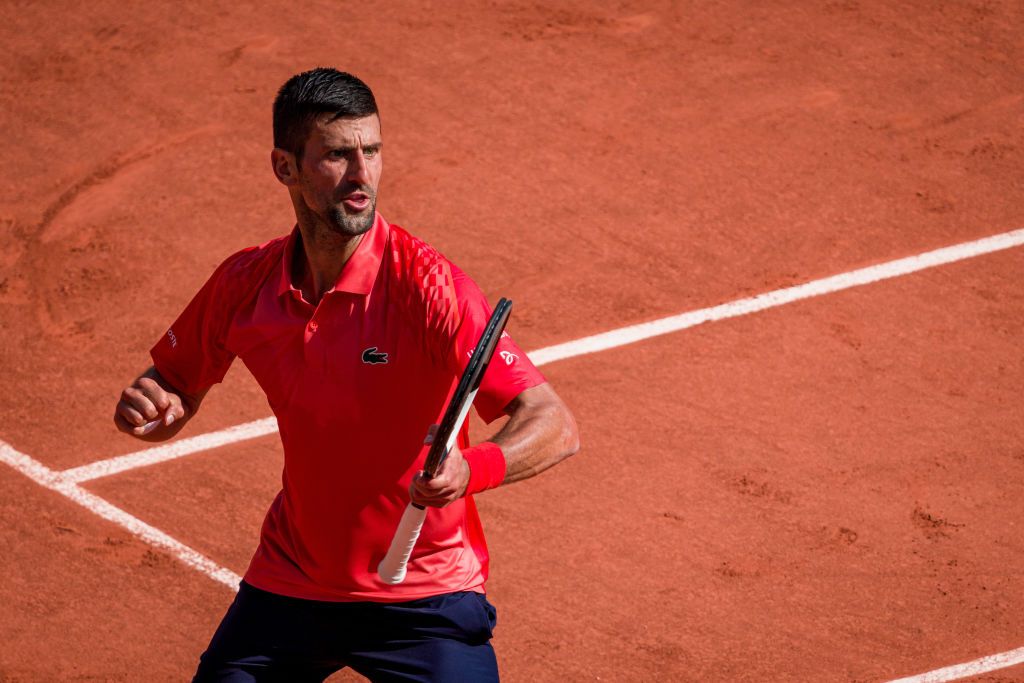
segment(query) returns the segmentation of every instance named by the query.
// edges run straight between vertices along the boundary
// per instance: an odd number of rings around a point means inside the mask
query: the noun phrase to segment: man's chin
[[[371,205],[360,213],[354,214],[348,213],[342,209],[336,209],[331,212],[329,224],[331,228],[338,233],[350,237],[361,235],[368,231],[373,225],[375,217],[375,205]]]

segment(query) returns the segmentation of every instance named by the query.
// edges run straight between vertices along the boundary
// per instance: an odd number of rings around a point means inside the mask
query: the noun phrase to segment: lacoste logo
[[[177,340],[175,335],[172,329],[168,329],[167,334],[172,348],[175,348],[177,345]]]
[[[378,352],[377,347],[370,347],[363,351],[362,356],[362,362],[368,364],[384,364],[388,363],[388,354],[385,352]]]

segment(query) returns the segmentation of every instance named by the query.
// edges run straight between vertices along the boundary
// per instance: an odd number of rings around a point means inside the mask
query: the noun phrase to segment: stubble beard
[[[368,207],[362,212],[358,214],[348,214],[342,206],[330,206],[325,222],[332,232],[345,237],[353,237],[361,235],[368,231],[374,223],[375,215],[376,199],[375,195],[370,195],[370,202]]]

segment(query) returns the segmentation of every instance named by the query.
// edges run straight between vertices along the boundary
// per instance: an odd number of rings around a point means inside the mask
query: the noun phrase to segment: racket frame
[[[503,297],[495,307],[449,402],[433,439],[425,461],[424,472],[429,479],[435,476],[455,444],[505,327],[511,312],[512,302]],[[396,585],[404,581],[407,571],[407,566],[426,517],[426,508],[411,501],[404,511],[386,555],[378,565],[378,573],[382,581],[390,585]]]

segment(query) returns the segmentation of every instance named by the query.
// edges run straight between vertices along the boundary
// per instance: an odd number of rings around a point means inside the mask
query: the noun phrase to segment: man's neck
[[[346,237],[319,226],[305,226],[299,223],[300,243],[296,245],[292,266],[292,278],[307,302],[317,306],[325,293],[334,286],[344,267],[361,242],[365,233],[351,237]]]

